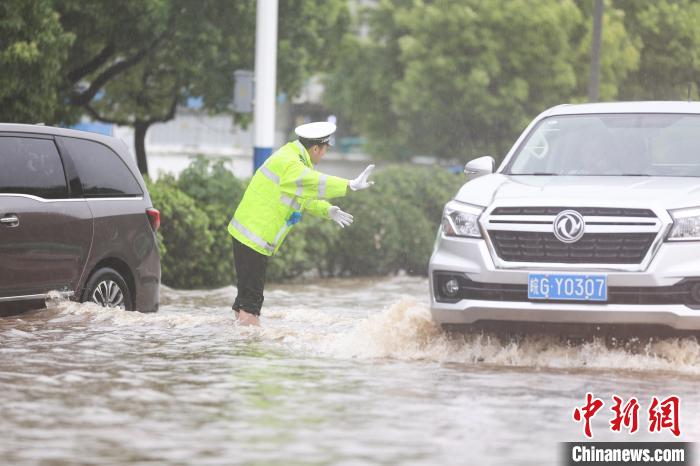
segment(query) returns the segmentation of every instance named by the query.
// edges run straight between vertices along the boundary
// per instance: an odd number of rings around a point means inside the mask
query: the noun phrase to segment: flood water
[[[589,391],[606,403],[591,422],[595,441],[697,441],[700,437],[700,347],[694,339],[669,339],[635,348],[610,348],[600,341],[576,345],[551,337],[536,337],[507,342],[479,334],[446,334],[431,322],[428,307],[428,283],[424,278],[398,277],[372,280],[314,280],[307,284],[269,285],[260,330],[235,325],[230,309],[235,288],[206,291],[162,290],[160,312],[153,314],[130,313],[68,302],[49,303],[49,308],[0,320],[0,462],[4,465],[219,465],[241,464],[320,465],[402,464],[409,465],[559,465],[561,442],[585,440],[582,424],[573,421],[572,413]],[[664,399],[672,394],[681,397],[679,439],[667,430],[650,434],[646,414],[653,396]],[[612,395],[640,400],[639,432],[610,432]]]

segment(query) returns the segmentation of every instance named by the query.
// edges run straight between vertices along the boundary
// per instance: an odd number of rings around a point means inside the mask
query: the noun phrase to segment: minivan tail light
[[[146,208],[146,213],[149,219],[150,224],[153,230],[153,231],[157,231],[159,229],[160,225],[160,212],[156,209],[152,208],[148,208],[147,210]]]

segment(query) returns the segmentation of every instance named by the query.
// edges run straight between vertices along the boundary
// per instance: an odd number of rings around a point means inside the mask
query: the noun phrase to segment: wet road
[[[326,280],[304,285],[271,285],[266,295],[262,330],[235,326],[229,308],[236,290],[192,291],[163,290],[161,311],[155,314],[130,313],[65,302],[18,317],[0,318],[0,455],[3,465],[162,465],[297,464],[534,465],[559,464],[559,442],[584,440],[582,424],[572,421],[573,408],[584,405],[586,391],[604,400],[605,406],[592,420],[595,441],[670,441],[676,438],[667,430],[649,434],[647,413],[652,395],[662,399],[674,394],[681,398],[679,441],[700,440],[700,346],[692,339],[669,339],[635,349],[608,349],[600,341],[576,346],[547,336],[506,343],[481,335],[447,335],[430,322],[426,279],[404,277],[375,280]],[[610,432],[612,395],[640,399],[640,429],[635,434]]]

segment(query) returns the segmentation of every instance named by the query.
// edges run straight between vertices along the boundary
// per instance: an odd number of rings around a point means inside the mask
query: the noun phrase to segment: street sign
[[[234,73],[234,81],[233,110],[238,113],[250,113],[253,109],[254,87],[254,72],[250,70],[236,70]]]

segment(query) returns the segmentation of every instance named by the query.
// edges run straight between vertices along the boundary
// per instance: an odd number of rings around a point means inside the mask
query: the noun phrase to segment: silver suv
[[[503,324],[503,321],[530,323],[658,325],[677,330],[700,331],[700,102],[630,102],[555,106],[539,115],[524,131],[496,171],[493,157],[481,157],[466,164],[465,171],[471,178],[445,207],[429,269],[432,316],[440,324]]]

